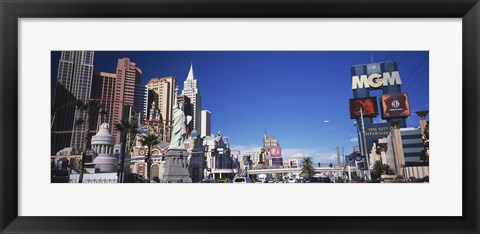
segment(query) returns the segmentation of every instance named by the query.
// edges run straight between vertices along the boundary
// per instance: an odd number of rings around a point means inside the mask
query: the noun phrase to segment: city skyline
[[[231,148],[242,152],[258,150],[262,147],[262,140],[265,127],[269,135],[273,135],[279,140],[284,159],[293,156],[308,155],[321,162],[337,162],[336,146],[344,147],[345,154],[351,153],[353,146],[358,145],[357,136],[351,130],[354,120],[349,119],[348,100],[352,97],[350,68],[354,65],[386,61],[397,61],[400,74],[403,82],[402,91],[409,93],[412,112],[429,109],[428,88],[428,51],[376,51],[372,52],[356,51],[351,52],[343,51],[202,51],[189,52],[185,51],[141,51],[115,52],[95,51],[94,72],[114,72],[117,59],[125,57],[133,60],[142,71],[142,84],[155,77],[175,76],[180,91],[192,64],[202,97],[202,110],[208,109],[212,114],[211,130],[214,134],[219,131],[230,138]],[[59,54],[52,52],[52,78],[56,73]],[[407,120],[407,127],[418,127],[419,118],[413,114]],[[372,95],[379,97],[381,91],[373,91]],[[374,122],[379,122],[381,117],[377,117]],[[330,123],[323,122],[330,119]]]

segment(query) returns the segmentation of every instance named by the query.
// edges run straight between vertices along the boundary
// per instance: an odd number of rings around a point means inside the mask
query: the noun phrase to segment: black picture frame
[[[232,0],[228,1],[212,0],[145,0],[141,1],[129,0],[114,1],[72,0],[1,0],[0,10],[1,22],[0,137],[0,227],[1,233],[180,233],[318,233],[338,233],[342,232],[383,233],[427,232],[434,233],[479,233],[479,162],[478,158],[479,140],[479,76],[480,6],[477,0],[368,0],[364,1],[340,0]],[[70,217],[30,217],[18,216],[18,186],[17,182],[18,128],[18,22],[18,18],[49,18],[51,17],[81,18],[162,17],[208,17],[221,18],[225,17],[256,18],[302,17],[313,18],[321,17],[348,18],[358,17],[381,18],[462,18],[463,61],[462,70],[462,102],[463,171],[462,175],[463,217],[264,217]]]

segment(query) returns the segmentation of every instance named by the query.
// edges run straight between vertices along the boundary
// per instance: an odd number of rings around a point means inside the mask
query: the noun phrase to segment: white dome
[[[96,135],[92,137],[92,141],[91,142],[92,148],[97,154],[93,162],[95,164],[96,172],[104,173],[111,172],[115,172],[117,169],[117,165],[118,161],[113,155],[113,147],[115,143],[115,138],[110,134],[109,123],[103,123],[100,128]]]
[[[100,127],[100,128],[96,135],[92,137],[92,141],[91,144],[94,145],[109,145],[113,146],[115,143],[114,138],[110,133],[109,128],[109,124],[107,123],[103,123]]]

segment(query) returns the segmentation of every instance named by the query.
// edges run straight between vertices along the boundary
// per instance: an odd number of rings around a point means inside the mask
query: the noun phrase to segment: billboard
[[[270,159],[272,160],[272,165],[277,166],[282,166],[283,164],[283,159],[281,158],[274,158]]]
[[[379,139],[387,137],[391,132],[391,125],[388,123],[374,123],[370,124],[364,124],[365,128],[365,133],[368,149],[371,150],[372,145]],[[360,131],[363,130],[359,126]]]
[[[407,93],[400,93],[398,94],[386,94],[382,95],[381,99],[382,101],[382,118],[386,119],[390,118],[403,117],[407,117],[411,115],[410,110]]]
[[[378,115],[378,111],[377,102],[375,97],[369,97],[365,98],[360,98],[350,99],[350,113],[351,119],[361,118],[361,114],[360,109],[362,109],[363,115],[365,117],[371,117],[376,116]]]
[[[270,156],[273,157],[281,157],[281,149],[280,147],[276,147],[274,148],[270,148]]]
[[[350,66],[350,71],[352,79],[352,90],[353,98],[369,98],[377,95],[376,93],[381,92],[376,99],[378,103],[377,112],[383,116],[383,108],[381,99],[381,95],[402,93],[401,87],[403,83],[401,80],[397,62],[393,61],[386,61],[382,62],[375,62]],[[365,117],[365,124],[374,122],[372,118],[379,115],[369,116]],[[406,122],[405,118],[400,118],[399,127],[406,128]],[[352,119],[354,118],[351,114]],[[372,93],[372,91],[376,92]]]

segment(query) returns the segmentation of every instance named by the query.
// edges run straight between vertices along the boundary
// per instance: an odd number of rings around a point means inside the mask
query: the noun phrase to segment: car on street
[[[297,179],[295,178],[289,178],[289,179],[285,181],[288,183],[299,183]]]
[[[250,178],[246,177],[236,177],[235,179],[234,177],[233,183],[252,183],[252,180]]]
[[[231,179],[227,178],[220,178],[222,179],[218,179],[217,182],[220,183],[232,183]]]
[[[218,182],[214,179],[205,179],[200,182],[202,183],[216,183]]]
[[[315,176],[310,179],[310,183],[332,183],[331,179],[327,176]]]

